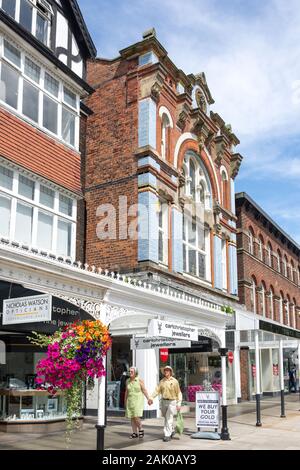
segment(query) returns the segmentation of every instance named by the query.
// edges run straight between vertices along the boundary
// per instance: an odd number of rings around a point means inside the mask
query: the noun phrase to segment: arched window
[[[280,292],[279,307],[279,321],[282,325],[283,324],[283,320],[284,306],[284,297],[282,292]]]
[[[295,275],[295,269],[293,260],[291,260],[290,267],[290,275],[292,282],[296,282]]]
[[[298,278],[298,284],[300,287],[300,266],[298,266],[297,276]]]
[[[195,199],[196,201],[196,173],[195,164],[192,158],[190,161],[190,194],[194,201]]]
[[[277,250],[277,268],[279,273],[283,272],[282,271],[281,267],[282,265],[282,258],[280,250]]]
[[[183,270],[187,273],[198,277],[205,280],[210,280],[210,242],[209,231],[205,224],[204,209],[211,209],[212,205],[212,194],[210,181],[204,165],[196,153],[189,151],[186,155],[184,161],[184,169],[186,180],[185,192],[192,199],[191,206],[189,202],[188,208],[184,210],[183,225]],[[200,201],[203,204],[197,205]]]
[[[264,246],[264,242],[262,236],[259,236],[258,251],[258,256],[261,261],[265,260],[264,259],[264,252],[263,254]]]
[[[262,282],[260,289],[260,313],[264,316],[266,316],[266,287],[264,282]]]
[[[170,134],[170,121],[168,116],[164,113],[162,116],[161,123],[161,157],[164,159],[168,159],[169,155]]]
[[[248,234],[248,249],[249,253],[253,255],[254,253],[254,232],[252,228],[253,227],[249,227]]]
[[[272,246],[270,242],[268,242],[267,249],[267,262],[270,267],[272,267]]]
[[[255,313],[257,313],[257,286],[256,279],[253,277],[252,276],[251,283],[251,291],[250,296],[251,306],[251,310]]]
[[[297,299],[293,298],[293,303],[291,307],[291,317],[292,321],[291,326],[296,329],[297,328],[296,313],[296,300]]]
[[[210,180],[206,169],[204,165],[198,156],[198,155],[193,152],[187,152],[184,161],[183,167],[183,171],[185,178],[186,183],[185,186],[185,195],[192,198],[193,202],[202,202],[207,210],[208,209],[212,208],[212,192]]]
[[[270,319],[274,320],[274,290],[272,286],[270,286],[269,299],[269,315]]]
[[[199,199],[202,204],[205,204],[205,186],[203,182],[204,181],[200,182],[199,189]]]
[[[223,170],[221,173],[221,187],[222,201],[224,208],[228,208],[229,200],[229,187],[228,178],[226,172]]]
[[[286,256],[285,254],[283,261],[283,273],[285,277],[288,277],[288,261]]]
[[[286,316],[286,320],[285,322],[287,326],[290,326],[290,299],[289,295],[287,295],[287,299],[285,303],[285,310]]]

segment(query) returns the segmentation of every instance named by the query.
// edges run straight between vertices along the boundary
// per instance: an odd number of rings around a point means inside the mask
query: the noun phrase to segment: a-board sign
[[[197,428],[213,428],[215,429],[219,427],[220,412],[219,411],[220,408],[219,403],[219,392],[204,392],[196,392],[196,424]]]

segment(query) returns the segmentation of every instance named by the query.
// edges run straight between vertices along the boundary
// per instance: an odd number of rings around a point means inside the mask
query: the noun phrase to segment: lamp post
[[[222,418],[221,439],[224,440],[230,440],[230,436],[228,428],[227,419],[227,392],[226,369],[226,357],[228,349],[226,348],[221,348],[220,347],[219,352],[221,356],[221,360],[222,382],[222,403],[221,407],[222,411]]]
[[[284,379],[283,360],[283,341],[281,338],[279,341],[279,363],[280,379],[280,383],[281,403],[281,413],[280,417],[283,418],[285,418],[285,408],[284,389]]]
[[[104,450],[104,439],[106,423],[106,375],[98,378],[98,411],[96,428],[97,430],[97,445],[96,447],[97,451]],[[105,372],[106,374],[107,364],[105,360]]]
[[[300,342],[299,340],[298,347],[298,385],[299,397],[299,401],[300,399]]]
[[[257,428],[262,426],[261,419],[261,408],[260,404],[261,394],[260,373],[260,364],[259,343],[259,330],[255,330],[255,355],[256,377],[256,424]]]

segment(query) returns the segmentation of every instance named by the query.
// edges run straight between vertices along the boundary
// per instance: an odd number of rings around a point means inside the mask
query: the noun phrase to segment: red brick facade
[[[272,220],[267,218],[266,214],[261,213],[257,205],[248,200],[247,196],[237,195],[236,201],[238,221],[238,233],[237,237],[238,257],[239,296],[241,303],[245,304],[248,310],[254,311],[254,300],[256,304],[256,312],[260,315],[264,315],[262,288],[263,285],[265,292],[265,316],[280,323],[280,295],[284,299],[283,312],[283,324],[300,330],[300,247],[288,237]],[[270,291],[273,291],[273,317],[272,313]],[[287,258],[287,268],[285,273],[284,259]],[[255,297],[252,280],[256,284]],[[281,258],[279,273],[278,254]],[[252,242],[249,234],[250,230],[252,234]]]
[[[80,176],[80,154],[67,147],[55,139],[50,137],[40,130],[27,123],[21,118],[16,116],[2,107],[0,107],[0,155],[10,161],[73,192],[77,193],[81,193]]]
[[[158,41],[152,36],[120,52],[120,57],[112,61],[101,59],[89,61],[87,68],[87,81],[96,90],[85,102],[94,114],[88,117],[87,135],[87,155],[85,167],[85,196],[87,212],[86,263],[110,269],[130,272],[136,270],[147,269],[147,262],[138,262],[138,240],[122,240],[118,230],[120,213],[117,209],[116,240],[100,240],[97,234],[97,226],[103,214],[97,214],[97,209],[100,204],[112,204],[116,210],[119,206],[119,196],[128,197],[128,206],[138,203],[138,198],[142,191],[152,191],[151,187],[139,188],[138,180],[139,175],[150,175],[156,178],[156,194],[168,201],[169,207],[169,231],[172,232],[171,211],[172,206],[180,207],[180,201],[182,182],[183,159],[188,150],[194,151],[201,159],[209,176],[212,187],[213,206],[218,204],[219,212],[214,210],[210,221],[212,238],[217,233],[232,241],[235,232],[235,216],[232,212],[230,193],[231,182],[236,176],[241,159],[240,154],[233,154],[232,148],[240,142],[218,114],[210,113],[193,103],[192,91],[194,87],[201,86],[208,102],[213,102],[207,87],[204,74],[197,76],[187,76],[175,67]],[[156,140],[154,144],[143,146],[139,145],[139,105],[141,101],[151,99],[156,107]],[[173,123],[167,127],[166,150],[165,159],[162,154],[162,116],[165,108]],[[150,51],[155,52],[157,61],[139,66],[139,57]],[[159,169],[147,164],[138,165],[143,156],[149,157],[159,165]],[[172,272],[172,244],[169,243],[168,267]],[[222,170],[228,174],[226,184],[222,184]],[[184,88],[184,92],[178,92],[179,81]],[[155,269],[164,271],[158,264]],[[132,220],[128,216],[128,225]],[[212,286],[214,276],[212,271]]]

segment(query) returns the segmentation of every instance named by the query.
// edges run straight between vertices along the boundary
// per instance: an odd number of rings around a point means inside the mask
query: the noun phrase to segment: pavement
[[[280,418],[280,397],[264,399],[261,403],[262,415],[262,427],[256,427],[256,415],[255,402],[246,402],[228,407],[228,427],[231,439],[227,441],[218,441],[198,439],[192,439],[191,435],[196,432],[194,413],[188,413],[184,415],[185,428],[182,436],[176,435],[171,441],[166,443],[162,441],[163,418],[149,419],[144,421],[145,438],[130,440],[131,428],[128,419],[121,417],[109,417],[105,434],[105,449],[110,450],[124,450],[128,451],[143,450],[227,450],[300,450],[300,409],[299,394],[286,396],[286,418]],[[96,450],[96,441],[95,418],[87,416],[80,430],[74,431],[70,446],[66,447],[65,435],[64,431],[45,434],[32,434],[27,433],[17,434],[0,432],[0,450]]]

